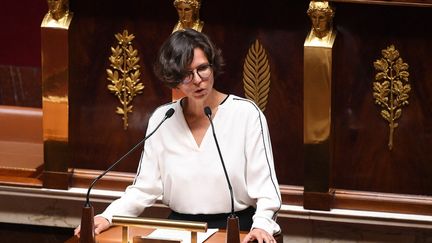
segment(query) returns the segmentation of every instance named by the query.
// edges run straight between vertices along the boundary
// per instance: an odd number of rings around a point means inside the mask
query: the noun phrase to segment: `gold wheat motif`
[[[111,47],[112,54],[109,58],[111,69],[106,69],[108,77],[107,78],[111,83],[107,87],[118,99],[121,105],[116,108],[116,113],[122,116],[124,130],[127,130],[128,124],[128,113],[132,113],[133,105],[131,105],[133,99],[137,94],[141,94],[144,87],[139,78],[140,74],[138,62],[139,62],[138,51],[132,47],[132,40],[136,37],[132,34],[129,35],[128,30],[124,30],[122,34],[118,33],[114,35],[119,44],[115,48]]]
[[[375,76],[375,81],[373,84],[373,95],[376,104],[380,105],[383,108],[380,113],[383,118],[389,123],[389,130],[390,128],[388,146],[391,151],[393,147],[393,141],[394,131],[398,126],[396,120],[400,118],[402,114],[402,106],[408,105],[409,93],[412,87],[408,83],[409,72],[408,71],[408,64],[403,62],[402,58],[399,55],[399,51],[395,49],[394,45],[390,45],[387,49],[382,50],[382,58],[374,62],[374,68],[378,71]]]
[[[254,101],[263,112],[266,108],[268,100],[268,96],[270,89],[270,68],[268,60],[266,53],[264,49],[257,39],[254,44],[250,47],[243,68],[243,79],[245,94],[246,97]]]

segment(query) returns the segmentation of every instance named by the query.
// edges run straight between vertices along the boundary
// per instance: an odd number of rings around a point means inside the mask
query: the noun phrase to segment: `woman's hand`
[[[94,230],[96,235],[99,234],[110,227],[110,224],[108,220],[101,216],[97,216],[95,217],[94,218]],[[74,235],[76,235],[79,239],[80,235],[80,231],[81,229],[79,225],[74,231]]]
[[[273,236],[269,234],[269,233],[262,229],[256,228],[254,228],[249,232],[243,240],[242,243],[248,243],[248,242],[256,240],[259,243],[274,243],[276,242]]]

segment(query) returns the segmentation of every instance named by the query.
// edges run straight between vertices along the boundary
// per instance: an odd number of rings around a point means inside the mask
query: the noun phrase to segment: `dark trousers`
[[[183,214],[172,211],[168,218],[174,220],[197,221],[203,222],[207,222],[208,228],[213,228],[226,229],[227,218],[231,213],[211,214]],[[238,216],[239,220],[239,226],[241,231],[250,231],[252,224],[252,217],[255,212],[255,208],[251,207],[234,213]]]

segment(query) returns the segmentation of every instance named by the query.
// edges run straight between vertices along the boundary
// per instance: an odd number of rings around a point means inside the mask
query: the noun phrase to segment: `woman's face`
[[[182,24],[185,28],[190,27],[191,27],[194,21],[193,16],[194,18],[194,12],[193,7],[189,4],[188,4],[181,2],[181,3],[177,5],[177,10],[179,17],[179,19]]]
[[[198,74],[196,69],[205,66],[210,63],[209,62],[204,52],[199,48],[194,48],[194,57],[190,66],[188,70],[193,71],[193,77],[191,82],[187,83],[181,83],[177,86],[189,99],[197,101],[201,100],[202,101],[207,99],[213,88],[214,80],[214,76],[212,71],[208,78],[201,78]]]

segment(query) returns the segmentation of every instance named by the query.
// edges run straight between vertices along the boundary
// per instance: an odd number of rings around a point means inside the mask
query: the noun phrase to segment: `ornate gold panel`
[[[69,30],[70,25],[73,18],[73,13],[69,11],[68,1],[64,0],[59,1],[47,0],[49,10],[41,24],[41,51],[42,61],[41,65],[42,75],[42,98],[43,120],[44,160],[43,182],[43,186],[47,188],[62,189],[67,189],[70,176],[69,168],[71,163],[70,134],[69,128],[70,123],[69,119],[70,115],[69,100],[69,78],[70,68],[69,39],[70,35]]]
[[[109,58],[112,69],[106,69],[108,77],[107,79],[112,83],[106,87],[119,99],[120,105],[116,109],[116,113],[122,116],[124,130],[126,130],[128,126],[128,113],[132,113],[133,105],[131,105],[133,99],[137,94],[141,94],[144,88],[143,84],[139,82],[140,73],[139,69],[140,67],[139,63],[138,51],[132,47],[132,40],[136,37],[132,34],[129,35],[127,30],[124,30],[122,34],[118,33],[114,37],[118,40],[118,44],[115,48],[111,47],[112,54]]]
[[[264,49],[257,39],[254,44],[250,47],[243,68],[243,79],[245,94],[246,97],[254,101],[263,112],[266,109],[266,105],[268,101],[268,96],[270,89],[270,66],[268,60],[267,55]]]
[[[402,113],[402,106],[408,105],[409,93],[411,89],[408,78],[409,77],[408,64],[403,62],[403,61],[399,54],[399,51],[395,49],[394,45],[390,45],[387,49],[382,50],[382,58],[375,61],[374,66],[378,72],[375,76],[375,82],[373,82],[373,95],[376,104],[380,105],[383,108],[380,113],[383,118],[388,121],[390,130],[389,135],[388,147],[391,151],[393,147],[394,130],[399,124],[395,121],[400,118]]]
[[[69,29],[69,26],[72,20],[73,13],[69,11],[69,4],[68,0],[47,0],[48,6],[48,13],[45,15],[41,25],[43,27]]]

